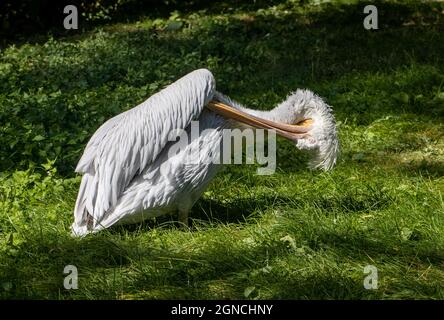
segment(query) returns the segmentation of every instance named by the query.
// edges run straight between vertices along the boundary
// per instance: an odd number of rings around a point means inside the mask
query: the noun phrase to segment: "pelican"
[[[188,226],[188,212],[223,165],[208,160],[221,155],[222,131],[228,128],[256,128],[274,130],[277,134],[294,142],[297,148],[311,153],[310,167],[328,170],[335,165],[339,150],[335,121],[331,107],[311,91],[299,89],[288,96],[286,100],[269,111],[251,110],[232,100],[216,90],[216,80],[208,69],[198,69],[184,76],[137,106],[106,121],[93,135],[87,145],[75,171],[83,174],[74,211],[74,221],[71,228],[74,236],[82,236],[120,224],[138,223],[145,219],[167,214],[178,214],[178,221]],[[172,131],[180,129],[189,132],[192,121],[199,121],[199,137],[186,142],[170,140],[169,136]],[[199,150],[199,161],[191,164],[185,160],[186,155],[197,146]],[[182,143],[182,148],[177,148],[178,142]]]

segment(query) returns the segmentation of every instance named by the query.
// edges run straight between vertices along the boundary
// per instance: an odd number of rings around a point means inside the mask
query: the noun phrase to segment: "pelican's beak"
[[[251,115],[225,104],[217,101],[212,100],[207,104],[207,108],[224,117],[232,119],[257,128],[274,130],[279,135],[295,142],[296,140],[306,138],[313,122],[312,119],[306,119],[294,125],[279,123]]]

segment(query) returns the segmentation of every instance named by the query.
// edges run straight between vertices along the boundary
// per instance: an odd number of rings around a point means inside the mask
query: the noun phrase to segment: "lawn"
[[[166,16],[147,15],[123,22],[111,22],[69,35],[42,35],[7,43],[0,50],[0,297],[8,299],[305,299],[444,299],[444,2],[394,1],[374,2],[379,10],[379,30],[365,30],[362,23],[364,2],[350,1],[288,1],[266,5],[237,5],[230,0],[211,9],[178,10]],[[73,171],[90,136],[107,119],[136,105],[186,73],[201,67],[209,68],[215,76],[219,90],[251,108],[269,109],[297,88],[309,88],[323,97],[334,108],[341,145],[341,158],[332,172],[309,171],[306,167],[306,159],[290,142],[279,138],[277,152],[277,172],[270,176],[256,176],[256,165],[231,165],[218,175],[191,211],[192,226],[185,230],[178,227],[173,218],[167,217],[128,227],[117,227],[80,239],[71,237],[69,228],[73,220],[73,210],[80,179]],[[63,285],[65,265],[76,265],[79,274],[78,289],[66,290]],[[376,267],[378,272],[377,289],[366,289],[364,268],[369,265]]]

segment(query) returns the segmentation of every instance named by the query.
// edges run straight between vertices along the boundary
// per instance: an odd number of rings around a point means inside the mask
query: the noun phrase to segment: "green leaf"
[[[11,290],[13,286],[11,282],[9,281],[5,281],[7,282],[3,282],[2,285],[3,290],[7,291]]]
[[[279,240],[287,244],[287,247],[294,249],[296,249],[297,248],[295,239],[291,236],[289,235],[287,235],[283,237]]]
[[[404,227],[403,229],[402,227],[401,234],[401,238],[405,241],[409,240],[413,232],[413,231],[406,227]]]
[[[392,95],[392,99],[393,98],[398,102],[405,104],[407,104],[408,103],[410,99],[408,94],[404,92],[400,92]]]
[[[444,101],[444,92],[439,92],[434,98],[435,99],[433,100]]]
[[[254,286],[250,286],[248,287],[244,290],[244,294],[245,298],[247,298],[254,292],[256,288]]]
[[[12,246],[14,241],[14,238],[13,233],[10,233],[9,237],[8,238],[7,244]]]
[[[353,155],[352,158],[354,160],[358,161],[362,161],[365,157],[364,153],[357,153]]]
[[[164,30],[167,31],[173,31],[178,30],[183,27],[183,22],[179,21],[171,21],[165,26]]]
[[[34,137],[33,140],[34,141],[41,141],[45,139],[46,138],[41,135],[38,135]]]

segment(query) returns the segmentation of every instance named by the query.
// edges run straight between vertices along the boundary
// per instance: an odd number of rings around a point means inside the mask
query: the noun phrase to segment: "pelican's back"
[[[199,69],[188,74],[154,95],[141,104],[106,121],[94,134],[88,143],[75,171],[84,174],[82,179],[74,213],[73,233],[79,235],[85,234],[96,227],[118,200],[131,181],[156,159],[168,142],[168,134],[175,129],[185,129],[191,122],[199,117],[204,107],[213,97],[215,90],[215,80],[211,72],[205,69]]]

